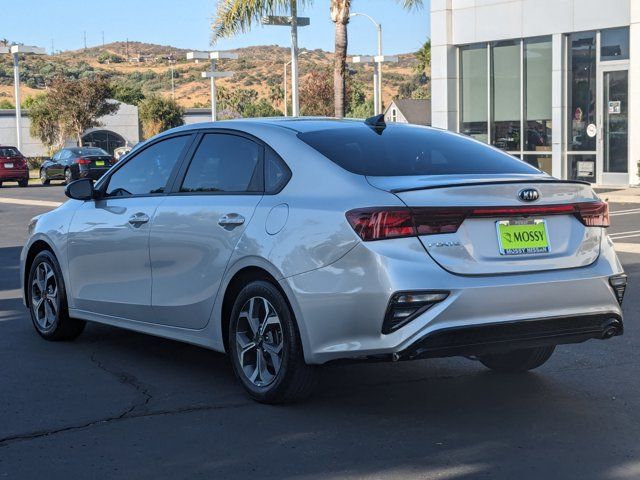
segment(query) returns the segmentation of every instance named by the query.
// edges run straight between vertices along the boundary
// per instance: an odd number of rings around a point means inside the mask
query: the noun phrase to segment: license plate
[[[96,161],[95,164],[97,166],[104,166],[105,164],[105,162],[103,161]]]
[[[497,233],[500,253],[502,255],[520,255],[544,253],[548,253],[550,249],[547,226],[546,221],[542,219],[536,219],[532,220],[518,220],[500,221],[496,222]]]
[[[6,168],[13,168],[14,166],[14,164],[12,163],[5,163],[4,166]]]

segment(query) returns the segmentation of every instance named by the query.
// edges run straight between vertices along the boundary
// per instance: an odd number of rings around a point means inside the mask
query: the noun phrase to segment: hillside
[[[59,53],[53,56],[27,57],[21,61],[22,97],[33,95],[44,89],[47,82],[58,73],[77,78],[96,73],[108,75],[113,81],[141,86],[145,94],[155,93],[171,95],[171,63],[174,62],[175,98],[184,107],[205,106],[209,105],[209,84],[199,74],[208,68],[208,63],[196,63],[186,60],[186,50],[173,47],[129,41],[112,43],[104,46]],[[239,60],[223,60],[219,68],[236,72],[235,77],[220,80],[218,84],[231,89],[244,89],[255,90],[260,98],[264,98],[281,108],[273,90],[282,85],[283,65],[289,58],[291,50],[277,46],[256,46],[234,50],[239,56]],[[415,59],[413,54],[403,54],[398,64],[385,64],[383,94],[385,103],[396,97],[402,85],[410,82],[415,76]],[[302,82],[313,69],[332,69],[332,53],[320,50],[302,50],[299,69]],[[13,103],[13,77],[12,68],[9,56],[0,56],[0,101],[7,100]],[[349,68],[352,79],[361,83],[368,98],[372,96],[372,67],[350,64]]]

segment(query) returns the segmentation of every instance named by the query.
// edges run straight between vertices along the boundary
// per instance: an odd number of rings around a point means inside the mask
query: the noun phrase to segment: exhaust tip
[[[613,319],[606,322],[603,326],[603,331],[601,337],[603,339],[609,339],[622,333],[622,325],[618,320]]]

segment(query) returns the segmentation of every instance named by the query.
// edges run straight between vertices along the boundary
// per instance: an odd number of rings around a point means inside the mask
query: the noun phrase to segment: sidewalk
[[[595,192],[604,200],[610,203],[635,203],[640,204],[640,186],[636,186],[632,187],[624,188],[609,187],[611,188],[601,187],[594,188]]]

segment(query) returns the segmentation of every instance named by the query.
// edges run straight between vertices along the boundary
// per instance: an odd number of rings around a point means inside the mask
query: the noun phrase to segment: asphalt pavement
[[[19,297],[18,261],[29,218],[51,208],[30,201],[64,202],[62,187],[0,188],[0,478],[209,478],[294,479],[335,478],[542,479],[640,479],[640,387],[636,377],[640,366],[639,340],[640,253],[627,245],[640,245],[640,207],[613,203],[611,235],[627,247],[619,255],[631,280],[625,301],[625,336],[559,348],[549,362],[534,372],[522,375],[503,375],[490,372],[477,363],[460,357],[391,364],[365,364],[323,367],[315,394],[310,400],[290,406],[262,406],[249,400],[235,380],[224,355],[184,344],[93,324],[73,343],[51,343],[37,337]],[[7,203],[5,199],[19,199],[23,203]]]

